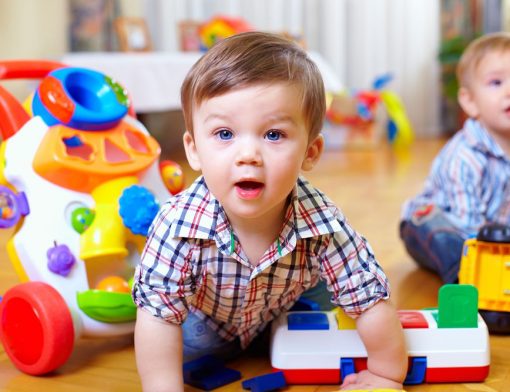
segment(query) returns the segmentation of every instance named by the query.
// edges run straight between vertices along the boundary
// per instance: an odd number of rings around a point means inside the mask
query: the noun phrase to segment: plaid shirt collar
[[[186,218],[178,220],[177,224],[171,226],[169,236],[176,237],[214,240],[219,250],[226,254],[231,254],[231,237],[232,229],[225,212],[219,202],[209,190],[203,176],[199,176],[180,198],[180,202],[177,206],[176,214]],[[314,237],[341,231],[341,227],[335,214],[337,208],[322,193],[310,185],[306,179],[300,176],[291,194],[291,202],[286,213],[283,228],[279,236],[279,242],[281,249],[278,249],[279,256],[283,257],[294,249],[298,239]],[[201,212],[201,223],[192,222],[190,214],[186,214],[186,208]],[[200,230],[195,229],[198,225]]]

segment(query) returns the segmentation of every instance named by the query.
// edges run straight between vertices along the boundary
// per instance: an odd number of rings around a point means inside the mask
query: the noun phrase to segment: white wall
[[[20,0],[16,1],[8,0],[0,0],[0,58],[57,58],[67,50],[68,4],[67,0]]]
[[[68,2],[64,0],[0,0],[0,59],[44,59],[57,60],[68,50]],[[2,82],[2,86],[6,87],[19,99],[25,98],[32,89],[24,82]]]
[[[346,83],[351,89],[369,86],[375,75],[391,72],[394,76],[394,81],[388,86],[400,95],[406,106],[407,111],[417,133],[424,135],[436,135],[440,133],[439,112],[439,65],[437,59],[440,39],[439,2],[431,0],[347,0],[346,32],[347,40],[344,61]]]
[[[155,48],[161,50],[176,50],[178,46],[178,32],[176,27],[179,21],[186,19],[203,21],[217,14],[241,16],[258,29],[279,32],[303,33],[310,50],[318,51],[330,63],[345,86],[350,89],[365,89],[370,87],[374,78],[388,72],[394,74],[394,81],[388,86],[402,97],[417,134],[424,135],[436,135],[440,133],[439,116],[439,67],[436,60],[439,44],[439,0],[243,0],[141,0],[152,31]]]

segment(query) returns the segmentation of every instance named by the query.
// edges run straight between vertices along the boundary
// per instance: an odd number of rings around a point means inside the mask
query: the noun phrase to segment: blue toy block
[[[271,373],[265,375],[259,376],[243,381],[242,384],[243,389],[250,390],[253,392],[264,392],[273,391],[287,386],[284,376],[283,371],[279,371]]]
[[[422,384],[425,380],[426,371],[427,367],[427,362],[426,357],[413,357],[411,363],[410,368],[406,377],[403,384],[410,385]]]
[[[291,313],[287,315],[288,327],[289,330],[325,330],[329,329],[329,322],[326,313],[314,312],[304,312],[300,313]]]
[[[340,373],[342,382],[349,374],[355,373],[355,369],[354,360],[353,358],[341,358],[340,363]]]
[[[183,364],[183,374],[185,383],[194,387],[209,391],[241,379],[241,374],[239,371],[225,367],[223,361],[211,355],[207,355],[185,363]]]

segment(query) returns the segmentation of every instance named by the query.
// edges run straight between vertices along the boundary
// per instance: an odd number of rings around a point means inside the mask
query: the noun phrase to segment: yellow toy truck
[[[488,224],[481,228],[476,238],[466,240],[463,250],[459,274],[459,284],[471,284],[478,288],[479,295],[479,311],[486,322],[491,333],[500,334],[510,334],[510,227],[499,224]]]

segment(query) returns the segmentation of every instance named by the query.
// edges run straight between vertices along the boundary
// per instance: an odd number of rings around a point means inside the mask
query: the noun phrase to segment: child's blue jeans
[[[444,213],[438,208],[432,207],[428,213],[422,216],[415,216],[410,220],[402,221],[400,225],[400,236],[403,241],[408,252],[420,266],[434,272],[440,276],[444,283],[454,283],[458,281],[458,275],[463,246],[465,239],[458,229],[452,224]]]
[[[233,359],[241,353],[241,348],[239,338],[229,342],[221,337],[203,321],[194,314],[191,311],[182,325],[183,337],[183,346],[184,362],[198,358],[205,355],[213,355],[226,360]]]
[[[212,355],[225,360],[229,360],[238,356],[242,351],[239,339],[229,342],[221,337],[203,321],[194,314],[190,312],[182,325],[183,335],[183,342],[184,362],[206,355]],[[331,295],[327,290],[324,282],[320,281],[316,286],[303,293],[302,297],[318,303],[321,309],[326,310],[333,308],[330,302]],[[252,345],[268,345],[268,337],[270,328],[270,324],[252,343]]]

